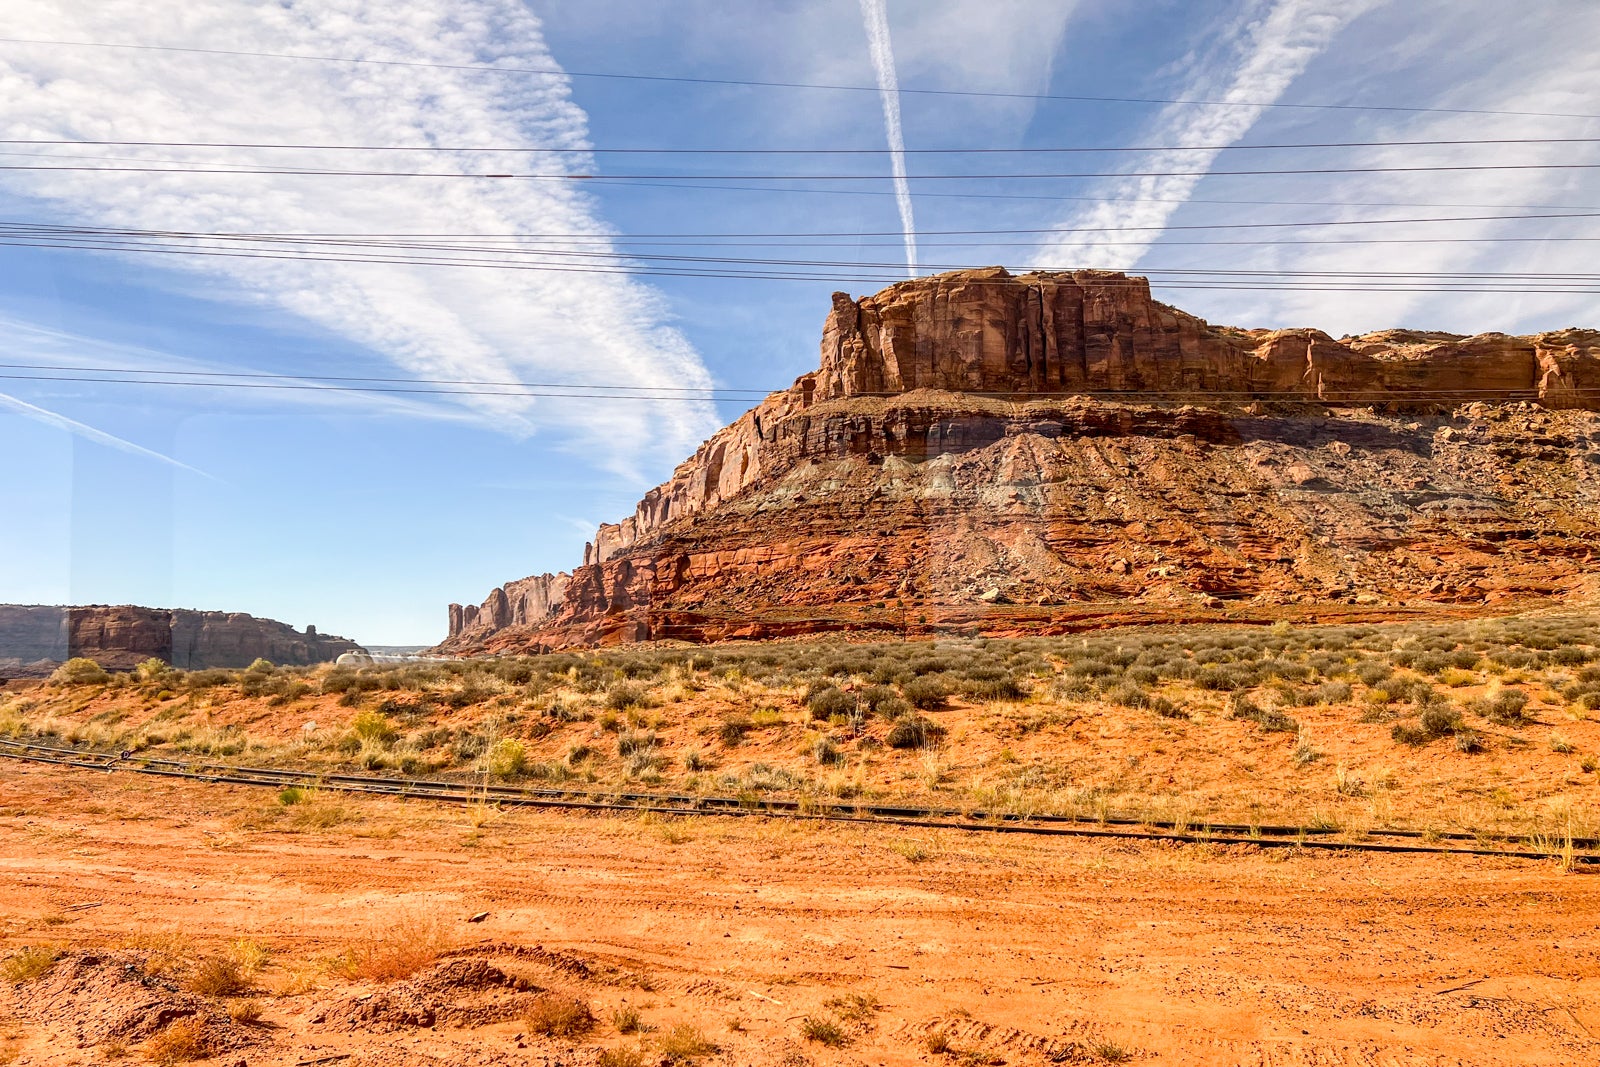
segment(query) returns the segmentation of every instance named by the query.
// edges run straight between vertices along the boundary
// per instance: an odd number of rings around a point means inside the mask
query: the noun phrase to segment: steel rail
[[[118,754],[0,739],[0,756],[78,769],[128,772],[217,783],[279,788],[299,786],[397,798],[579,811],[783,818],[811,821],[1056,836],[1225,844],[1409,854],[1439,854],[1531,859],[1562,858],[1562,852],[1484,847],[1485,835],[1397,829],[1367,831],[1364,836],[1407,840],[1473,842],[1477,847],[1327,839],[1341,832],[1330,828],[1234,824],[1205,824],[1193,831],[1178,824],[1129,819],[1086,819],[1064,815],[1040,815],[866,804],[827,804],[812,806],[791,800],[637,792],[607,792],[513,787],[442,780],[312,772]],[[1573,863],[1600,864],[1600,855],[1574,851],[1570,858]],[[1573,850],[1600,847],[1594,838],[1572,838]],[[1508,836],[1496,839],[1505,844],[1536,844],[1529,836]]]

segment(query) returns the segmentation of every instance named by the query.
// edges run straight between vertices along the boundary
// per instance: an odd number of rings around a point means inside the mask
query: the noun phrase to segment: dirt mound
[[[541,988],[523,979],[510,976],[481,958],[452,958],[438,963],[412,978],[382,990],[347,997],[321,1005],[310,1015],[310,1022],[338,1031],[383,1033],[442,1025],[472,1027],[508,1020],[523,1012]]]
[[[215,1053],[257,1044],[260,1038],[232,1020],[218,1005],[181,990],[169,979],[148,973],[145,954],[131,951],[72,952],[59,959],[43,977],[25,985],[7,988],[8,1009],[18,1017],[43,1022],[63,1037],[70,1036],[79,1047],[114,1041],[146,1041],[180,1019],[197,1018],[204,1024],[200,1042]]]

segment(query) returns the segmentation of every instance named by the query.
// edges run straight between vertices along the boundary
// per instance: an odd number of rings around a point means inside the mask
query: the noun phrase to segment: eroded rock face
[[[1388,331],[1337,340],[1315,330],[1250,331],[1221,328],[1152,300],[1145,279],[1101,272],[1012,276],[997,268],[908,281],[858,301],[837,293],[824,329],[820,367],[718,432],[620,523],[603,525],[574,573],[531,577],[496,590],[480,608],[452,605],[449,650],[518,649],[673,636],[699,638],[870,625],[910,631],[981,604],[984,618],[1027,630],[1074,614],[1065,605],[1438,601],[1560,596],[1593,579],[1589,553],[1600,531],[1600,331],[1570,330],[1527,337]]]
[[[183,669],[246,667],[259,657],[280,665],[305,665],[332,661],[344,652],[365,650],[345,638],[319,634],[310,626],[304,634],[283,623],[246,614],[151,608],[127,605],[67,607],[28,605],[0,605],[0,666],[0,672],[15,675],[45,673],[65,659],[80,656],[92,658],[108,669],[128,669],[153,656]]]

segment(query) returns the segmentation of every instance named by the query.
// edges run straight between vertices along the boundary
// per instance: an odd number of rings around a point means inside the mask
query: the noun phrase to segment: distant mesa
[[[1271,612],[1286,605],[1370,606],[1465,607],[1594,593],[1600,539],[1600,331],[1571,329],[1528,336],[1389,330],[1337,339],[1315,329],[1260,330],[1217,326],[1152,299],[1146,278],[1098,271],[1014,275],[997,267],[905,281],[861,300],[838,292],[824,323],[819,367],[719,431],[619,523],[602,525],[573,572],[532,576],[493,590],[481,605],[450,605],[446,652],[515,651],[670,638],[700,640],[870,628],[904,633],[1061,631],[1112,622]]]
[[[279,665],[301,666],[333,661],[343,653],[365,653],[360,645],[341,637],[319,634],[313,625],[303,633],[284,623],[240,613],[153,608],[128,605],[102,606],[0,605],[0,677],[46,677],[58,665],[71,657],[88,657],[110,670],[126,670],[152,657],[183,669],[244,668],[260,657]]]

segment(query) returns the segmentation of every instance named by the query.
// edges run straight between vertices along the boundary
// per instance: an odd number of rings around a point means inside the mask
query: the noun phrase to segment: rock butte
[[[285,623],[240,613],[151,608],[136,606],[84,606],[0,605],[0,675],[14,677],[45,674],[69,657],[90,657],[108,669],[127,670],[152,657],[185,669],[245,667],[260,657],[279,665],[306,665],[335,660],[341,653],[365,651],[344,637],[318,634],[314,626],[301,633]]]
[[[1152,299],[1146,279],[1102,271],[1014,275],[994,267],[906,281],[860,301],[837,293],[823,330],[820,366],[719,431],[620,523],[602,526],[574,572],[531,576],[495,589],[480,606],[451,605],[445,652],[522,651],[667,638],[703,640],[856,629],[902,632],[1057,632],[1120,621],[1307,616],[1307,605],[1345,605],[1344,617],[1432,605],[1440,611],[1596,592],[1600,519],[1600,331],[1574,329],[1522,337],[1390,330],[1339,340],[1314,329],[1248,330],[1216,326]]]

